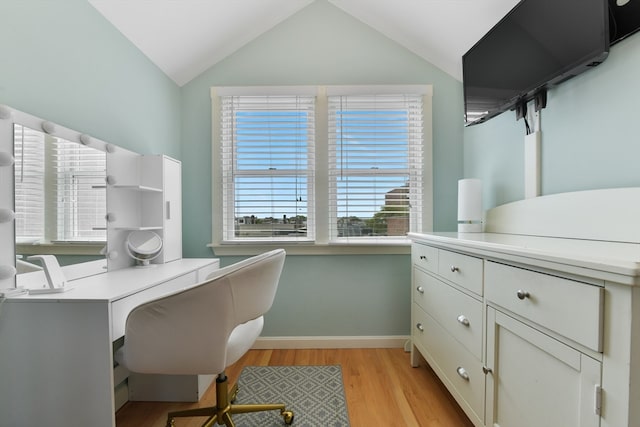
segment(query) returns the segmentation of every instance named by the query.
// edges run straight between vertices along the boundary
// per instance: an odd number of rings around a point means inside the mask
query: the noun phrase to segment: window
[[[313,225],[314,145],[314,96],[267,95],[263,96],[225,96],[221,98],[222,108],[221,129],[224,201],[223,206],[224,241],[271,240],[313,240],[315,229]]]
[[[298,243],[290,248],[301,253],[337,253],[339,247],[391,247],[395,245],[408,246],[407,232],[430,231],[432,218],[431,149],[431,86],[401,85],[397,86],[259,87],[224,87],[211,89],[213,130],[213,244],[217,254],[250,254],[251,250],[235,249],[230,244],[251,243],[254,248],[261,243],[282,242]]]
[[[44,238],[45,185],[44,134],[16,124],[14,128],[15,180],[15,230],[17,243],[32,243],[40,241]]]
[[[15,211],[16,243],[81,242],[106,242],[106,186],[104,181],[106,166],[106,158],[103,152],[81,145],[50,136],[17,124],[14,127],[15,177]]]
[[[379,239],[403,237],[410,231],[419,232],[421,228],[422,199],[423,125],[422,96],[409,94],[361,95],[330,95],[328,99],[329,121],[329,170],[330,232],[332,241],[375,238]]]
[[[56,173],[56,240],[66,242],[77,241],[81,242],[96,241],[106,242],[106,187],[105,183],[106,163],[106,157],[103,152],[75,143],[56,138],[53,144],[54,169]]]

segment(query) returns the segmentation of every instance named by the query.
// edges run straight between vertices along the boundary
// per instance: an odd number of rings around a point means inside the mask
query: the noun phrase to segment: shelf
[[[114,185],[113,187],[115,188],[128,190],[146,192],[160,192],[164,191],[161,188],[153,187],[138,185]]]
[[[125,230],[136,231],[155,230],[160,230],[164,227],[160,226],[122,226],[120,227],[115,227],[116,230]]]

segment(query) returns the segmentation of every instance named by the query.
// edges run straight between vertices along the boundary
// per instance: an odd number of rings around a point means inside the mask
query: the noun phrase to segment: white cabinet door
[[[163,241],[164,247],[160,262],[167,262],[182,258],[182,199],[181,194],[182,190],[181,185],[181,162],[168,157],[163,156],[163,192],[164,196],[162,209],[164,213],[163,226]]]
[[[599,388],[601,381],[601,363],[590,357],[489,306],[487,313],[487,367],[492,371],[487,375],[486,426],[503,427],[596,427],[600,425],[599,406]]]

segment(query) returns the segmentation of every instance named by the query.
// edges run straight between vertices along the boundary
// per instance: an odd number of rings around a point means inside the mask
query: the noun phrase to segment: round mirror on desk
[[[163,245],[162,239],[156,232],[145,230],[140,231],[132,231],[128,236],[126,242],[126,249],[130,256],[136,260],[136,266],[149,266],[151,261],[161,253]]]

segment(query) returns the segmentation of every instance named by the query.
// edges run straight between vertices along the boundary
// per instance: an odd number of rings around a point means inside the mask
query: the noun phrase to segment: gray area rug
[[[349,427],[349,421],[344,391],[341,367],[337,365],[329,366],[249,366],[244,368],[238,380],[239,389],[235,403],[284,403],[287,409],[294,412],[293,427]],[[246,414],[237,414],[233,416],[236,427],[260,427],[285,426],[284,421],[277,410]]]

